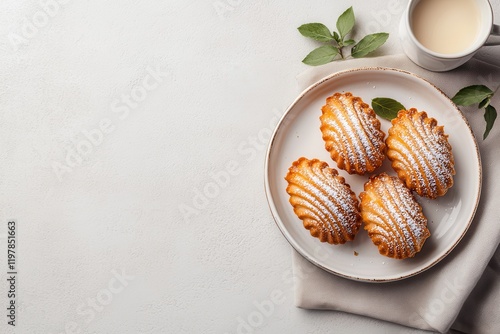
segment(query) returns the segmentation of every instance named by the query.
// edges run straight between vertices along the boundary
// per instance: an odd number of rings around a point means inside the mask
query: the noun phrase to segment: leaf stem
[[[344,56],[342,52],[343,47],[338,47],[338,50],[340,55],[343,60],[344,58]]]

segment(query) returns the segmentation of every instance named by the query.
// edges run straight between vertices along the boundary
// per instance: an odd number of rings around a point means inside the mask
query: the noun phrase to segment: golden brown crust
[[[338,168],[344,169],[350,174],[361,174],[370,173],[382,165],[385,156],[386,146],[384,142],[385,135],[380,129],[380,122],[371,108],[358,97],[354,97],[351,93],[348,92],[343,94],[337,93],[327,98],[326,103],[322,108],[321,125],[321,129],[326,150],[330,153],[331,157],[337,164]]]
[[[329,167],[327,163],[316,159],[309,160],[303,157],[292,164],[285,178],[288,182],[287,192],[290,196],[289,201],[293,207],[295,213],[303,222],[304,227],[309,230],[311,235],[318,238],[322,242],[327,242],[331,244],[341,244],[353,240],[361,225],[361,218],[359,212],[359,202],[355,194],[345,182],[344,178],[338,175],[337,171]]]
[[[377,245],[380,253],[385,256],[397,259],[402,259],[415,256],[421,249],[426,239],[431,235],[427,227],[427,220],[423,214],[421,206],[417,203],[410,190],[405,187],[402,181],[398,178],[383,173],[372,177],[364,186],[364,191],[360,195],[361,202],[360,207],[361,214],[364,224],[364,228],[368,233],[374,244]]]
[[[451,146],[448,141],[448,137],[444,132],[443,126],[438,126],[436,120],[427,116],[424,111],[420,112],[413,108],[408,110],[401,110],[396,118],[392,120],[392,126],[389,130],[386,142],[388,148],[387,155],[400,179],[404,182],[409,189],[414,190],[417,194],[433,199],[445,194],[453,184],[453,175],[455,174],[454,163]]]

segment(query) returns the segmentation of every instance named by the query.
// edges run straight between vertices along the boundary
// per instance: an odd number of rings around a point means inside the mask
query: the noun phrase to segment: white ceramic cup
[[[422,45],[417,39],[412,30],[412,13],[416,6],[421,0],[410,0],[401,20],[399,30],[399,34],[402,46],[406,54],[413,62],[422,67],[429,70],[438,72],[451,70],[467,62],[482,46],[489,45],[500,45],[500,41],[493,42],[488,40],[492,35],[500,36],[500,26],[493,24],[493,12],[489,0],[475,0],[477,4],[480,14],[480,24],[479,31],[475,40],[469,47],[459,53],[447,54],[439,53],[431,50]]]

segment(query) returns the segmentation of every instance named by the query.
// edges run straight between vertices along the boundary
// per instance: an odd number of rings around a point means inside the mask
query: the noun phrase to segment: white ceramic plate
[[[276,223],[287,240],[300,254],[314,264],[330,272],[350,279],[374,282],[394,281],[415,275],[431,267],[449,254],[462,238],[470,225],[476,210],[480,196],[482,178],[480,157],[476,141],[466,119],[449,98],[431,83],[411,73],[401,70],[377,67],[354,69],[335,73],[306,89],[290,106],[277,126],[269,144],[266,161],[265,180],[267,198]],[[453,186],[446,195],[433,201],[415,196],[423,208],[431,235],[426,241],[421,252],[411,259],[396,260],[380,255],[377,248],[371,241],[364,229],[360,230],[354,241],[341,245],[331,245],[311,236],[293,212],[286,189],[287,183],[284,178],[291,164],[300,157],[315,158],[328,162],[331,167],[337,167],[325,149],[321,134],[319,117],[327,96],[337,92],[351,92],[369,104],[374,97],[388,97],[398,100],[407,108],[414,107],[427,113],[438,120],[438,124],[443,125],[453,149],[456,172]],[[344,171],[339,171],[357,194],[361,192],[368,176],[349,175]],[[387,158],[383,166],[375,172],[385,171],[391,175],[395,175]],[[389,121],[381,119],[382,129],[386,134],[390,125]]]

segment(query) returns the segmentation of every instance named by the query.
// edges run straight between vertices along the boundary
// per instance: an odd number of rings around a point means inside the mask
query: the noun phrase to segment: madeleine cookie
[[[341,244],[353,240],[361,225],[361,219],[359,211],[359,202],[355,194],[345,182],[344,178],[338,175],[337,171],[329,167],[327,163],[316,159],[309,160],[303,157],[292,164],[285,178],[288,183],[286,190],[290,197],[289,201],[293,207],[294,212],[303,222],[304,227],[309,230],[311,235],[317,238],[322,242],[327,242],[331,244]]]
[[[409,189],[413,190],[419,195],[434,199],[445,194],[453,184],[453,175],[455,174],[454,163],[451,146],[448,141],[448,137],[444,132],[443,126],[438,126],[436,120],[427,116],[425,112],[419,112],[413,108],[408,110],[401,110],[396,118],[392,120],[392,126],[389,130],[386,142],[388,148],[387,155],[400,179],[404,182]]]
[[[385,173],[379,175],[371,177],[369,181],[364,185],[364,191],[360,195],[361,202],[360,207],[361,214],[364,226],[373,242],[378,247],[380,254],[397,259],[404,259],[410,257],[414,257],[421,249],[426,239],[431,235],[427,227],[427,220],[423,214],[421,206],[417,203],[410,190],[408,190],[399,178],[390,176]]]
[[[385,134],[380,129],[380,122],[371,108],[358,97],[354,97],[351,93],[337,93],[327,98],[326,103],[322,108],[321,125],[321,130],[326,150],[330,153],[331,157],[337,164],[338,168],[344,169],[350,174],[357,174],[362,175],[366,173],[370,173],[382,165],[385,155],[386,147],[384,141]]]

